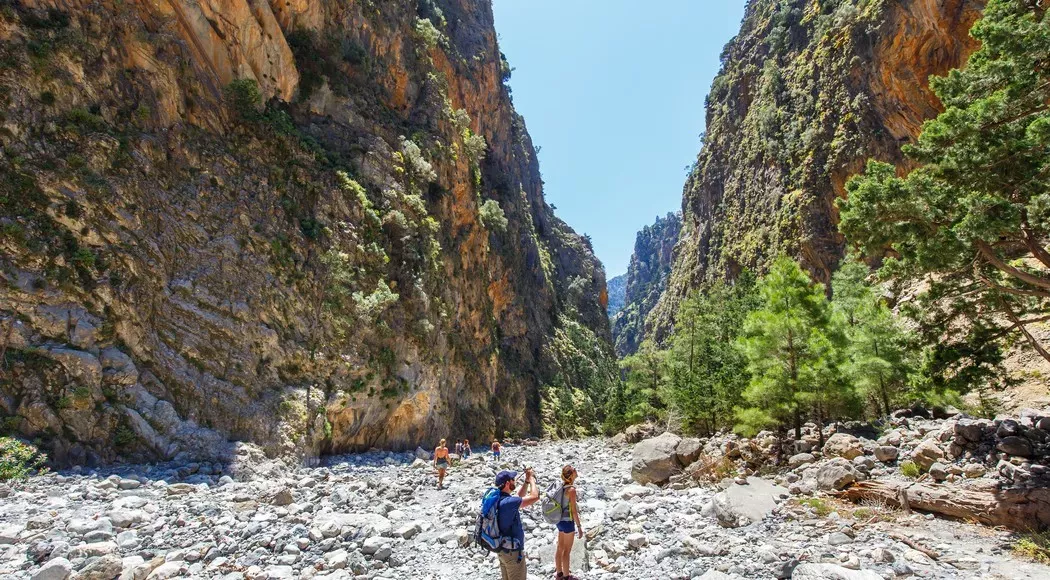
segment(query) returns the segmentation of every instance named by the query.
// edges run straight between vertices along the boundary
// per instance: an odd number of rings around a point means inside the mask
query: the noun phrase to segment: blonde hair
[[[442,438],[439,445],[443,447],[444,446],[446,445],[446,439]]]
[[[568,464],[563,467],[562,472],[562,478],[564,483],[570,483],[574,479],[577,473],[575,469],[572,465],[568,465]]]

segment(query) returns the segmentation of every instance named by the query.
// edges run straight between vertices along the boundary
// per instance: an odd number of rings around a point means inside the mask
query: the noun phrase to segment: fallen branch
[[[957,519],[976,521],[989,526],[1003,526],[1022,531],[1050,528],[1050,489],[1044,488],[1026,489],[1002,489],[990,482],[982,486],[965,487],[932,483],[903,483],[874,480],[859,482],[843,491],[833,494],[837,497],[855,502],[862,500],[876,500],[901,509],[929,512]]]
[[[922,546],[913,540],[902,535],[893,533],[889,533],[890,537],[907,545],[913,549],[922,553],[934,560],[939,560],[940,556],[937,552]]]

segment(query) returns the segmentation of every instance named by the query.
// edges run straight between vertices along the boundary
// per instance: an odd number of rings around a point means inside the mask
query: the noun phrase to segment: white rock
[[[73,568],[68,559],[59,557],[48,561],[38,570],[31,576],[32,580],[64,580],[72,574]]]

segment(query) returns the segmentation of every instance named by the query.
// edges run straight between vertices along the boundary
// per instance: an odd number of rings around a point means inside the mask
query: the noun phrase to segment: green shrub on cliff
[[[488,198],[479,208],[479,216],[482,222],[489,230],[502,232],[505,231],[509,223],[502,209],[497,201]]]
[[[239,118],[246,121],[257,120],[261,118],[262,95],[259,89],[258,84],[254,79],[243,78],[232,81],[226,88],[226,97],[232,109]]]

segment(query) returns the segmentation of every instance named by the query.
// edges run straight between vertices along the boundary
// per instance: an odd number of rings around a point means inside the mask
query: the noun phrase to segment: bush
[[[427,50],[431,50],[437,47],[442,39],[442,34],[433,24],[429,19],[424,18],[422,19],[417,19],[415,30],[417,35]]]
[[[921,470],[917,464],[912,461],[905,461],[900,464],[901,473],[906,477],[913,479],[918,478],[921,474]]]
[[[1050,532],[1043,532],[1024,535],[1013,545],[1012,551],[1019,556],[1044,564],[1050,564]]]
[[[483,202],[479,209],[479,215],[482,222],[488,229],[502,232],[506,231],[509,222],[498,202],[494,200],[490,199]]]
[[[260,118],[261,112],[262,95],[257,83],[254,79],[243,78],[232,81],[226,88],[226,97],[231,107],[241,120],[256,120]]]
[[[437,175],[432,166],[425,158],[419,145],[413,141],[402,137],[401,139],[402,153],[406,163],[406,170],[410,171],[412,176],[429,183],[437,180]]]
[[[47,459],[45,455],[32,445],[10,437],[0,437],[0,481],[5,481],[23,479],[41,471]]]
[[[467,155],[471,162],[478,164],[484,159],[487,148],[487,142],[483,136],[475,134],[468,129],[465,129],[463,137],[464,141],[464,148]]]

